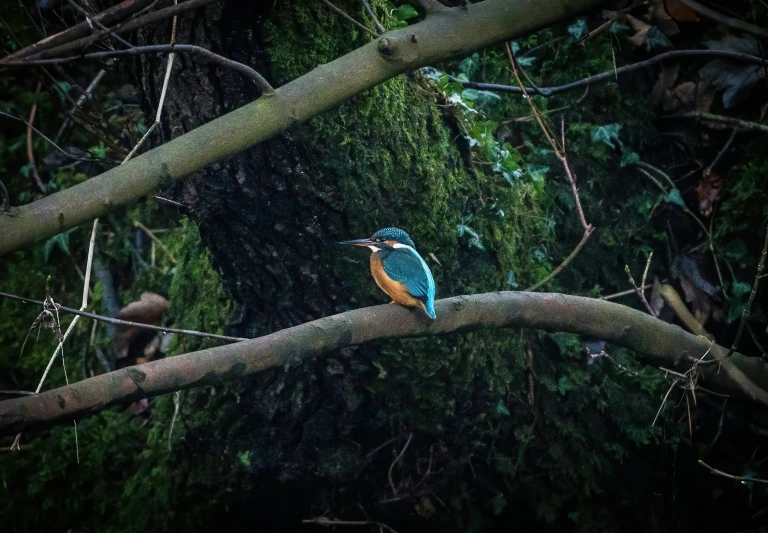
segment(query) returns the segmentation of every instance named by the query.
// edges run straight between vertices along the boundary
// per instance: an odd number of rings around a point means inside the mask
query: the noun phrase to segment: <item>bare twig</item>
[[[594,226],[586,232],[577,246],[576,246],[568,257],[546,277],[533,285],[525,289],[525,291],[534,291],[541,287],[558,275],[561,271],[567,267],[570,263],[578,254],[587,242],[594,230]]]
[[[0,193],[2,193],[2,203],[0,203],[0,213],[7,211],[10,207],[10,196],[6,187],[0,179]]]
[[[598,297],[601,300],[610,300],[629,295],[637,293],[634,289],[627,289],[629,290],[622,291],[608,295]],[[652,287],[650,286],[646,286],[645,289],[646,290]]]
[[[667,399],[672,390],[678,383],[676,379],[672,384],[663,398],[662,402],[652,424],[652,427],[655,426],[656,421],[657,421],[659,416],[662,411]]]
[[[130,49],[97,52],[74,56],[46,59],[23,59],[16,61],[0,62],[0,67],[17,68],[45,65],[72,63],[81,60],[94,60],[124,56],[133,56],[142,54],[161,53],[171,53],[178,52],[199,55],[212,62],[229,69],[239,72],[252,80],[260,89],[263,95],[270,95],[274,93],[272,86],[256,71],[247,65],[233,61],[201,47],[195,45],[181,44],[179,45],[152,45],[135,47]]]
[[[172,264],[176,264],[176,259],[173,254],[152,231],[140,222],[138,221],[133,221],[134,226],[142,230],[146,234],[165,252]]]
[[[736,29],[752,33],[761,37],[768,37],[768,30],[738,19],[724,15],[694,0],[679,0],[685,5],[702,15],[706,17]]]
[[[648,0],[635,0],[634,2],[621,10],[608,20],[593,30],[587,35],[575,42],[576,44],[583,45],[589,39],[600,33],[611,26],[617,21],[629,12],[647,1]]]
[[[322,0],[323,4],[327,7],[355,25],[357,27],[361,29],[367,33],[375,37],[378,37],[378,34],[356,20],[343,10],[339,8],[332,3],[328,0]]]
[[[74,114],[84,103],[92,97],[92,94],[98,84],[100,83],[107,71],[106,69],[101,69],[94,78],[81,96],[77,100],[75,105],[70,110],[70,114]],[[58,142],[71,121],[68,116],[62,124],[54,140]],[[115,60],[109,60],[107,63],[108,67],[114,64]]]
[[[756,295],[759,284],[765,265],[766,256],[768,253],[768,227],[766,227],[766,233],[763,247],[749,299],[746,304],[743,311],[737,334],[731,347],[725,357],[726,358],[730,357],[736,350],[744,330],[747,319],[749,315],[752,304]]]
[[[508,43],[505,43],[507,54],[516,80],[525,97],[540,128],[551,146],[556,157],[564,169],[572,190],[579,219],[584,231],[581,241],[566,259],[545,278],[525,290],[529,292],[540,287],[552,279],[564,269],[576,256],[584,246],[594,231],[594,227],[587,222],[581,205],[575,176],[570,168],[566,154],[564,126],[564,120],[561,120],[561,137],[559,146],[553,134],[525,88],[519,75],[517,62]]]
[[[685,58],[701,58],[726,59],[764,66],[768,66],[768,60],[748,54],[715,50],[678,50],[660,54],[646,60],[621,67],[563,85],[557,86],[540,88],[543,95],[550,96],[597,83],[614,79],[618,76],[652,66],[659,63]],[[498,92],[507,92],[521,94],[535,91],[531,88],[501,84],[473,82],[451,78],[465,87]]]
[[[82,161],[98,161],[98,159],[81,158],[71,155],[52,140],[46,136],[27,121],[13,115],[0,111],[0,116],[3,116],[7,118],[21,122],[25,124],[39,135],[50,144],[57,150],[69,158],[73,160]]]
[[[721,435],[723,427],[723,423],[726,410],[727,402],[729,398],[726,396],[723,402],[723,406],[721,411],[721,415],[719,423],[718,430],[711,444],[710,443],[710,448],[713,447]]]
[[[393,472],[394,468],[401,459],[411,442],[414,433],[410,433],[408,438],[405,444],[398,455],[395,458],[390,465],[388,472],[388,479],[392,490],[394,495],[398,494],[397,488],[395,486],[393,480]]]
[[[87,36],[92,33],[92,26],[85,22],[81,22],[64,31],[41,40],[33,44],[18,50],[0,61],[13,60],[39,53],[68,43],[77,38]],[[133,1],[124,1],[96,15],[92,18],[104,24],[109,25],[122,20],[147,6],[151,0],[135,0]],[[109,35],[105,31],[104,35]]]
[[[32,105],[27,123],[26,142],[27,155],[30,168],[30,172],[38,189],[43,195],[47,194],[46,188],[41,179],[37,169],[34,155],[32,134],[34,122],[37,110],[37,101],[42,85],[42,81],[38,81],[34,95],[34,100]]]
[[[91,28],[95,25],[104,31],[108,32],[110,36],[128,48],[133,48],[133,45],[116,34],[111,30],[105,26],[98,20],[88,13],[85,9],[80,6],[73,0],[69,0],[69,4],[76,10],[85,16],[88,23]]]
[[[720,122],[742,130],[768,133],[768,125],[755,122],[751,122],[731,117],[696,111],[691,112],[668,114],[661,117],[663,119],[670,119],[689,118],[699,120]]]
[[[89,246],[83,291],[82,303],[79,311],[83,311],[87,305],[90,283],[90,278],[95,244],[95,240],[98,224],[98,219],[94,219],[93,226]],[[80,315],[76,315],[70,323],[64,335],[59,338],[58,344],[51,358],[35,391],[36,394],[39,393],[50,370],[59,352],[62,352],[62,363],[63,361],[63,345],[80,319]],[[21,436],[20,432],[16,437],[11,447],[11,450],[18,450]],[[78,451],[78,463],[79,461],[79,449]]]
[[[750,482],[754,482],[759,483],[768,484],[768,480],[757,478],[738,476],[732,475],[719,470],[712,467],[707,464],[702,460],[699,460],[698,463],[702,466],[709,470],[712,474],[716,475],[737,481]]]
[[[372,19],[380,34],[386,32],[386,28],[384,27],[376,16],[368,1],[369,0],[360,0],[364,8],[369,15]]]
[[[718,153],[714,160],[710,164],[707,168],[711,173],[714,168],[724,154],[725,154],[735,138],[738,128],[734,128],[731,133],[731,134],[721,150]]]
[[[179,412],[181,403],[181,391],[176,391],[173,396],[174,407],[174,411],[170,425],[168,437],[168,450],[171,451],[172,450],[171,441],[175,422]]]
[[[227,341],[236,342],[247,340],[246,338],[225,336],[191,330],[164,327],[112,318],[64,306],[59,304],[55,304],[56,309],[62,311],[98,321],[105,322],[110,324],[134,327],[153,330],[168,333],[173,333]],[[44,305],[43,301],[20,297],[9,293],[0,292],[0,297],[41,305]]]
[[[318,518],[303,520],[302,523],[307,524],[313,524],[326,527],[347,526],[375,526],[390,533],[397,533],[397,531],[381,522],[375,521],[356,521],[338,520],[321,517]]]
[[[628,265],[625,265],[625,271],[634,290],[638,297],[644,305],[647,310],[652,316],[656,316],[653,310],[647,300],[643,291],[637,285],[633,277],[632,277],[630,269]],[[650,255],[649,260],[647,264],[648,265],[650,262]],[[646,265],[646,273],[647,271],[647,267]]]

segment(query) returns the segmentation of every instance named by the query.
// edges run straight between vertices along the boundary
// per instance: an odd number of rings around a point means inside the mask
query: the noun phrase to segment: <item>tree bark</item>
[[[379,340],[442,335],[454,332],[467,332],[483,328],[526,327],[552,332],[565,331],[603,340],[638,352],[646,363],[678,368],[684,371],[708,353],[726,354],[728,350],[634,309],[607,301],[552,293],[501,292],[450,298],[436,302],[437,320],[429,320],[419,312],[398,306],[385,305],[355,310],[296,326],[259,338],[125,368],[39,394],[0,402],[0,434],[13,434],[24,430],[39,429],[92,414],[114,405],[190,388],[214,385],[285,365],[297,366],[307,360],[342,348],[370,343]],[[750,396],[733,378],[734,370],[753,384],[754,400],[768,407],[768,371],[760,360],[736,353],[725,363],[726,373],[711,365],[703,368],[702,380],[710,387],[744,397]]]

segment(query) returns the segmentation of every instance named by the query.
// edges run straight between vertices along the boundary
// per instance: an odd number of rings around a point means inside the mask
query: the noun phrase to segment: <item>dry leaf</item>
[[[664,0],[650,0],[649,5],[649,12],[651,19],[663,34],[667,36],[671,36],[679,34],[680,32],[678,25],[667,12],[664,4]]]
[[[723,177],[711,171],[708,168],[703,171],[701,179],[697,187],[697,196],[699,211],[703,216],[708,217],[712,214],[714,204],[722,197]]]
[[[670,64],[662,64],[659,76],[652,90],[652,96],[655,102],[663,102],[668,96],[679,74],[679,63],[674,63]]]
[[[699,21],[697,13],[679,0],[665,0],[664,4],[667,12],[674,20],[682,22],[695,22]]]
[[[159,325],[164,314],[169,309],[169,302],[163,297],[154,293],[144,292],[139,300],[131,303],[119,311],[117,318],[128,321],[154,325]],[[128,356],[131,343],[143,332],[148,331],[140,327],[117,325],[114,344],[116,360],[122,359]]]
[[[652,26],[630,15],[626,15],[626,20],[629,25],[636,33],[628,39],[635,45],[639,47],[644,45],[647,39],[647,34],[651,27]]]
[[[685,295],[686,302],[690,303],[692,308],[692,312],[696,321],[704,327],[709,318],[711,311],[711,304],[710,299],[706,292],[702,291],[694,286],[687,277],[681,277],[679,281],[682,289]]]

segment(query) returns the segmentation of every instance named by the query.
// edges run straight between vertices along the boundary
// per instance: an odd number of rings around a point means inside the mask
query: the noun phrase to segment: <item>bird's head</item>
[[[380,229],[369,238],[359,239],[341,242],[340,244],[346,244],[369,247],[374,252],[393,247],[397,244],[405,245],[415,249],[415,245],[409,235],[401,229],[392,227]]]

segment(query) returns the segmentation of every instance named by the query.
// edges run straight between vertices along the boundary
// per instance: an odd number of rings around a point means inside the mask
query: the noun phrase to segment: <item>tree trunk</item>
[[[534,356],[521,336],[498,331],[347,348],[328,358],[268,372],[227,387],[187,393],[182,410],[189,420],[172,450],[188,464],[169,459],[168,469],[179,468],[179,479],[165,480],[178,491],[174,506],[208,497],[213,508],[248,517],[256,511],[267,526],[315,517],[330,509],[339,516],[361,519],[358,503],[374,518],[409,529],[422,528],[440,501],[480,487],[482,493],[453,503],[429,523],[436,531],[466,530],[476,510],[504,500],[498,471],[513,476],[536,434],[545,441],[556,434],[555,425],[537,420],[561,401],[555,393],[539,393],[527,381],[532,372],[556,382],[555,365]],[[437,90],[417,72],[385,83],[302,126],[194,175],[166,192],[187,208],[237,309],[230,335],[257,336],[349,309],[387,301],[369,276],[367,251],[336,246],[339,240],[368,236],[381,227],[397,226],[409,232],[435,275],[438,297],[506,288],[508,270],[524,271],[524,252],[545,239],[543,224],[530,222],[537,211],[530,185],[515,188],[472,167],[463,135]],[[370,37],[316,1],[257,2],[231,0],[212,6],[179,24],[178,42],[193,42],[224,56],[254,66],[276,87],[367,42]],[[238,74],[184,55],[177,57],[163,114],[163,138],[176,137],[256,98],[255,88]],[[569,443],[558,444],[583,471],[565,475],[563,483],[594,488],[600,461],[584,456],[611,432],[611,421],[593,413],[589,445],[574,451]],[[137,65],[148,118],[154,116],[166,64],[144,55]],[[473,246],[456,229],[470,219],[486,240]],[[167,43],[169,30],[143,30],[138,44]],[[359,20],[368,20],[360,2],[334,2]],[[174,410],[168,401],[157,408],[158,425],[166,424]],[[178,318],[196,302],[173,301]],[[493,455],[488,442],[505,443],[506,452]],[[640,400],[636,408],[651,416],[650,407]],[[194,286],[201,281],[192,276],[178,281]],[[558,421],[569,417],[569,408],[559,408]],[[517,461],[506,454],[521,446]],[[521,487],[507,487],[506,497]],[[471,459],[480,450],[485,459]]]

